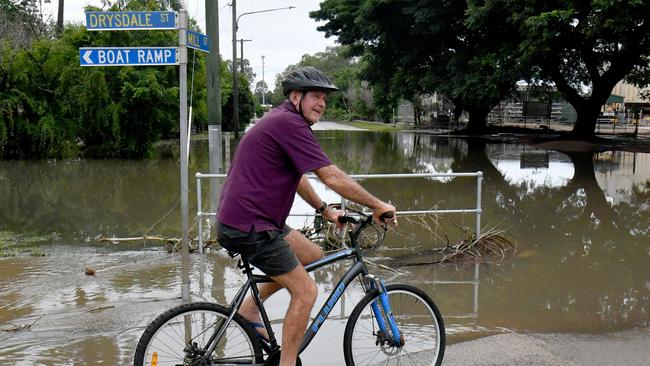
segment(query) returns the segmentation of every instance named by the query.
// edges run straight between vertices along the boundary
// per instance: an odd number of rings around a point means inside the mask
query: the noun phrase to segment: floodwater
[[[418,217],[401,217],[398,229],[390,233],[380,249],[372,254],[372,260],[397,270],[371,266],[371,270],[390,283],[409,283],[424,289],[441,308],[451,343],[501,332],[564,332],[601,333],[650,325],[650,154],[619,152],[565,154],[524,145],[492,143],[403,132],[385,133],[346,131],[317,131],[317,136],[332,160],[349,173],[437,173],[483,171],[481,231],[497,231],[516,245],[517,251],[502,260],[493,257],[488,263],[403,265],[436,261],[434,249],[458,243],[475,225],[475,214],[455,214]],[[101,160],[65,161],[0,161],[0,240],[19,242],[31,237],[45,238],[28,245],[11,247],[14,253],[37,253],[45,256],[22,255],[0,258],[0,365],[124,365],[132,363],[133,350],[143,329],[157,314],[180,302],[180,255],[168,253],[161,241],[103,241],[99,239],[150,236],[169,238],[180,236],[178,155],[172,147],[157,159],[134,161]],[[406,178],[364,180],[363,185],[376,195],[395,204],[399,210],[455,209],[476,207],[476,178]],[[192,254],[191,291],[193,300],[229,301],[243,280],[233,261],[218,250],[202,255]],[[306,365],[342,364],[342,337],[345,319],[361,296],[357,285],[348,290],[302,358]],[[345,262],[314,274],[322,294],[332,289],[345,270]],[[192,148],[189,174],[208,171],[207,143],[199,140]],[[288,295],[280,293],[266,303],[278,331]],[[196,185],[193,179],[190,183],[190,217],[196,212]],[[322,195],[331,202],[335,195],[319,186]],[[290,223],[301,227],[306,219],[294,217]],[[94,277],[83,274],[86,266],[96,270]],[[208,201],[207,181],[202,194],[204,203]],[[193,236],[198,226],[193,220],[190,224]],[[316,308],[327,298],[322,295]],[[297,210],[306,206],[298,201]]]

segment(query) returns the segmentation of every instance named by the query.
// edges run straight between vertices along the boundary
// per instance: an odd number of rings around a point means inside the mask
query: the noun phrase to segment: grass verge
[[[8,231],[0,231],[0,257],[25,256],[44,256],[45,254],[40,245],[50,242],[53,238],[55,234],[45,235],[39,235],[31,233],[25,233],[21,234]]]
[[[354,127],[366,129],[372,131],[384,132],[387,131],[394,131],[403,130],[407,127],[400,126],[396,126],[392,124],[380,123],[376,122],[358,121],[352,121],[350,122],[340,122],[340,123],[349,125]]]

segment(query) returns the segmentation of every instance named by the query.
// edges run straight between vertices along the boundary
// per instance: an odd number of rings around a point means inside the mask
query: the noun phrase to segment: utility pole
[[[63,20],[64,12],[64,0],[59,0],[58,6],[57,23],[57,28],[56,32],[59,34],[63,34],[63,26],[64,18]]]
[[[235,130],[235,138],[239,137],[238,103],[238,87],[236,77],[236,64],[237,60],[236,53],[236,41],[237,43],[236,35],[238,28],[238,20],[243,16],[253,14],[296,8],[292,6],[280,8],[267,9],[263,10],[242,13],[238,18],[236,15],[236,0],[232,0],[232,30],[233,64],[233,115]]]
[[[206,34],[210,41],[210,51],[207,55],[207,63],[206,67],[207,73],[207,95],[208,117],[208,124],[218,125],[222,125],[221,92],[219,39],[219,23],[218,0],[205,0],[206,22]]]
[[[243,42],[249,42],[253,40],[247,39],[239,39],[240,45],[240,61],[241,59],[240,72],[243,76],[244,74],[244,59],[243,46]]]
[[[261,56],[262,60],[262,105],[265,105],[265,96],[266,88],[264,72],[265,68],[265,55],[263,55]]]
[[[205,0],[206,22],[206,34],[210,41],[210,51],[207,55],[206,60],[206,75],[208,118],[209,154],[209,170],[210,174],[218,174],[221,172],[222,160],[222,131],[221,127],[222,123],[221,94],[221,61],[219,49],[219,9],[218,0]],[[215,178],[210,178],[210,212],[216,212],[217,210],[220,193],[219,181]],[[216,227],[216,217],[209,217],[211,236],[214,232]]]
[[[233,106],[233,126],[235,135],[235,139],[239,139],[239,126],[238,103],[238,91],[237,68],[236,41],[237,43],[237,27],[236,4],[236,0],[232,0],[232,50],[233,54],[232,61],[232,80],[233,84],[232,86],[233,92],[232,96]]]

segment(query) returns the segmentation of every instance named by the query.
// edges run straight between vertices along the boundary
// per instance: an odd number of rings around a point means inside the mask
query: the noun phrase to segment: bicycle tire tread
[[[409,292],[424,300],[426,304],[430,307],[434,314],[439,330],[440,344],[440,348],[437,354],[435,365],[438,366],[442,364],[446,343],[446,337],[443,319],[438,308],[431,298],[423,291],[413,286],[402,284],[394,284],[385,286],[387,292],[402,290],[400,291]],[[353,359],[351,346],[350,345],[353,334],[354,326],[362,312],[370,302],[374,300],[379,294],[379,290],[375,289],[366,294],[357,304],[353,310],[347,322],[343,338],[344,354],[346,365],[351,366],[355,365]]]
[[[144,358],[147,346],[157,331],[161,327],[171,319],[183,314],[191,311],[204,310],[213,311],[227,316],[230,313],[228,308],[220,304],[208,302],[191,302],[193,303],[182,304],[167,310],[155,318],[147,327],[143,333],[136,347],[134,358],[134,366],[140,366],[144,364]],[[242,328],[252,343],[255,350],[255,354],[262,355],[261,347],[257,338],[249,327],[245,326],[246,322],[239,314],[235,314],[233,321],[237,322]]]

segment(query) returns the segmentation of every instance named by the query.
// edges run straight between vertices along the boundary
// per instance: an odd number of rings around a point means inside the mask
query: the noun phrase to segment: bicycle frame
[[[328,316],[331,311],[337,303],[343,293],[352,281],[360,275],[366,278],[369,274],[366,266],[362,259],[360,249],[355,247],[346,249],[323,258],[312,263],[306,266],[305,269],[310,272],[335,262],[342,259],[353,257],[355,260],[354,264],[350,267],[339,281],[319,311],[317,316],[307,328],[303,341],[299,349],[299,353],[303,352],[313,339]],[[367,290],[366,283],[362,281],[364,290]]]
[[[299,349],[299,355],[306,349],[316,335],[345,290],[356,277],[362,276],[362,284],[365,294],[376,288],[380,293],[379,301],[375,301],[372,305],[374,315],[377,320],[379,329],[383,331],[390,329],[395,341],[399,344],[400,334],[393,317],[383,283],[370,275],[363,259],[363,254],[354,242],[352,247],[339,251],[304,266],[307,272],[312,272],[323,267],[344,259],[353,259],[354,263],[339,280],[334,289],[320,309],[317,316],[307,328],[303,341]],[[239,309],[249,290],[253,290],[254,298],[258,305],[263,322],[266,326],[270,324],[266,309],[262,306],[257,285],[261,283],[269,283],[274,281],[268,276],[252,274],[252,269],[246,260],[242,258],[239,267],[243,269],[248,279],[229,304],[230,313],[228,318],[212,336],[208,342],[209,346],[205,355],[211,355],[218,343],[214,341],[221,337]],[[270,344],[262,347],[270,354],[279,349],[275,336],[271,328],[267,327]],[[384,309],[385,319],[381,314],[380,305]]]

